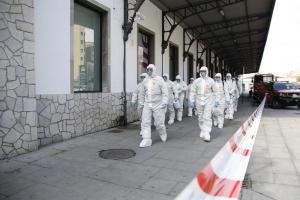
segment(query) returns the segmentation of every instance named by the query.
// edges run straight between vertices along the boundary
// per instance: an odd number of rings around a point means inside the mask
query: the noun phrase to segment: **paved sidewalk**
[[[252,189],[244,189],[242,193],[242,200],[296,200],[300,199],[300,111],[295,107],[291,107],[287,109],[275,109],[265,108],[259,130],[254,147],[254,148],[247,171],[250,175],[250,179],[252,180]]]
[[[140,140],[138,123],[132,124],[125,128],[116,128],[45,147],[36,152],[19,156],[8,161],[0,161],[0,199],[11,200],[85,200],[154,200],[173,199],[193,178],[208,162],[225,143],[240,125],[252,112],[256,108],[245,103],[240,108],[235,120],[227,121],[223,130],[214,128],[212,134],[212,142],[206,143],[199,138],[199,131],[196,118],[186,118],[180,123],[168,127],[168,141],[163,144],[158,137],[157,132],[153,130],[153,147],[143,149],[137,148]],[[263,122],[259,132],[253,154],[248,171],[253,182],[252,189],[243,190],[242,199],[281,199],[285,193],[285,199],[298,199],[300,192],[299,174],[300,170],[300,140],[297,136],[297,128],[300,129],[300,123],[295,123],[300,117],[298,110],[289,110],[285,111],[266,109],[263,115]],[[105,160],[98,157],[98,151],[110,148],[126,148],[133,149],[136,153],[135,157],[125,160],[118,161],[112,160]]]

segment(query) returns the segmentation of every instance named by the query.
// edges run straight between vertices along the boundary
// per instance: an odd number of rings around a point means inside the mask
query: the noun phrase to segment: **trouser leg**
[[[141,136],[142,134],[143,139],[151,139],[151,124],[152,114],[152,110],[145,105],[145,106],[142,113],[141,131]]]
[[[197,108],[198,122],[198,123],[200,130],[200,137],[202,137],[203,122],[203,116],[204,106],[198,105]]]
[[[162,109],[158,108],[153,111],[154,121],[156,128],[163,142],[165,142],[167,138],[167,136],[165,124],[165,111]]]
[[[169,119],[174,121],[175,117],[175,112],[173,103],[169,103],[168,107],[169,113]]]
[[[207,103],[204,107],[203,118],[203,130],[204,132],[209,134],[211,132],[212,126],[212,114],[211,109],[212,111],[211,103]]]
[[[188,111],[188,116],[191,117],[193,116],[193,108],[190,108],[189,106]]]

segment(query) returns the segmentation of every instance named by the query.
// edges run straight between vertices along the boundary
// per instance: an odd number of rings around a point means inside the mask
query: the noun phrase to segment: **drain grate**
[[[107,150],[101,150],[99,153],[99,157],[103,158],[104,159],[118,160],[131,158],[132,157],[136,155],[135,151],[134,151],[130,149],[109,149]]]
[[[246,174],[243,181],[242,186],[243,189],[251,189],[252,187],[252,181],[250,175],[251,174]]]
[[[113,133],[119,133],[123,132],[123,130],[117,129],[112,129],[114,130],[110,130],[106,132]]]

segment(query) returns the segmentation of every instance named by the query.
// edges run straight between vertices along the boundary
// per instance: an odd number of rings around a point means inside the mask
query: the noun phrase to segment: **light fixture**
[[[140,13],[142,12],[136,12],[136,16],[134,21],[140,20],[144,20],[145,18],[146,17],[142,14]]]
[[[222,9],[219,10],[220,16],[221,14],[224,18],[225,14],[223,9]]]

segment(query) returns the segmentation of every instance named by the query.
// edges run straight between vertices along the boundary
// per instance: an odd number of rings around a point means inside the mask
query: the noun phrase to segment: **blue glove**
[[[131,101],[130,104],[132,108],[134,108],[136,104],[136,102],[135,101]]]
[[[219,106],[219,102],[217,101],[214,102],[214,107],[218,107]]]
[[[191,108],[195,108],[195,102],[191,101],[189,101],[188,106]]]
[[[167,107],[167,103],[163,103],[165,102],[161,103],[160,107],[161,109],[165,109]]]

